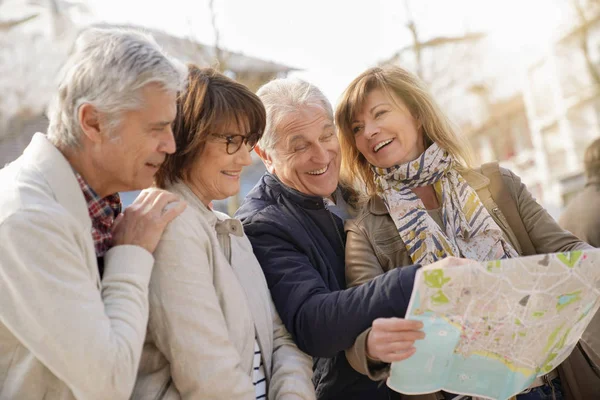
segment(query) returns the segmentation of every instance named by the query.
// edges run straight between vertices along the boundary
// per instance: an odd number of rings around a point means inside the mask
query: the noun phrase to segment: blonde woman
[[[531,247],[530,253],[547,253],[587,248],[587,244],[560,228],[548,213],[536,202],[518,176],[502,168],[492,181],[478,169],[470,168],[468,147],[439,108],[421,81],[405,69],[390,67],[369,69],[354,80],[346,90],[336,111],[336,123],[339,128],[343,163],[342,172],[347,180],[356,182],[365,187],[369,197],[357,218],[346,223],[346,278],[349,286],[360,285],[391,269],[417,263],[426,265],[448,256],[463,257],[480,261],[518,257]],[[535,380],[527,394],[517,396],[518,400],[541,399],[554,392],[557,399],[562,398],[563,386],[572,387],[574,382],[563,382],[555,371]],[[346,353],[354,368],[375,380],[383,377],[380,366],[368,356],[374,353],[367,345],[365,349],[352,348]],[[491,185],[502,188],[505,200],[509,194],[518,212],[518,223],[523,225],[528,237],[524,238],[509,222],[490,190]],[[434,394],[427,398],[441,398],[442,394]]]

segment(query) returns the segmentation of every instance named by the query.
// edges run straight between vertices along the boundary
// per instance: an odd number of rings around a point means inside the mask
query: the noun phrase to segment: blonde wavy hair
[[[342,158],[341,180],[347,184],[352,183],[358,190],[365,191],[368,196],[377,195],[377,189],[373,177],[371,166],[364,156],[360,153],[356,146],[354,134],[352,130],[352,124],[356,114],[362,110],[367,97],[373,90],[380,89],[384,91],[393,103],[400,108],[399,100],[404,103],[420,127],[427,148],[434,142],[451,154],[455,160],[459,169],[466,169],[471,167],[471,153],[467,141],[456,133],[455,128],[436,103],[423,82],[413,74],[402,68],[395,66],[369,68],[351,82],[343,94],[335,112],[335,121],[339,131],[339,136]]]

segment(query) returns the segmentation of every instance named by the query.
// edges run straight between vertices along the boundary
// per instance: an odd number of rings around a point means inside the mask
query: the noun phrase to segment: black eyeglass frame
[[[242,146],[243,143],[250,153],[254,149],[260,138],[260,134],[253,132],[246,135],[238,134],[230,134],[226,133],[220,134],[214,133],[210,134],[210,136],[224,140],[226,144],[226,150],[227,154],[232,155],[238,152]],[[238,138],[242,139],[236,144],[235,142]],[[230,149],[233,145],[236,149]]]

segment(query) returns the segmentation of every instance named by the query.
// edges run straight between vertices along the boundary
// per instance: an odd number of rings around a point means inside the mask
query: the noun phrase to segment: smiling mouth
[[[321,175],[328,171],[328,167],[329,169],[329,164],[324,167],[320,169],[307,172],[309,174],[315,176]]]
[[[241,171],[236,172],[228,171],[221,171],[224,175],[232,177],[236,177],[236,178],[240,176],[241,172]]]
[[[146,165],[151,167],[157,169],[160,167],[161,163],[156,164],[152,163],[146,163]]]
[[[390,144],[394,139],[390,139],[383,141],[376,144],[373,149],[373,152],[376,153],[381,149],[386,146]]]

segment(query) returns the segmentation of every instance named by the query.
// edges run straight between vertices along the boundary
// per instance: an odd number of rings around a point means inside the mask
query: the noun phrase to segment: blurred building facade
[[[600,13],[581,25],[577,25],[552,42],[545,54],[526,71],[526,84],[523,91],[533,141],[534,161],[530,167],[532,174],[543,188],[543,201],[552,210],[560,210],[576,192],[586,183],[583,168],[583,155],[586,147],[600,135],[600,37]]]
[[[494,43],[487,37],[464,35],[475,40],[455,40],[436,47],[421,49],[421,61],[426,57],[444,66],[443,79],[439,80],[428,71],[431,67],[426,63],[417,68],[414,57],[400,59],[396,56],[382,62],[398,64],[415,72],[420,70],[420,75],[429,85],[436,99],[462,133],[466,134],[472,147],[477,164],[496,160],[519,175],[533,195],[554,217],[558,217],[569,199],[584,186],[583,155],[586,146],[600,135],[600,5],[592,0],[583,11],[584,15],[574,12],[566,16],[564,22],[542,50],[527,64],[519,65],[515,59],[502,59],[494,51]]]

